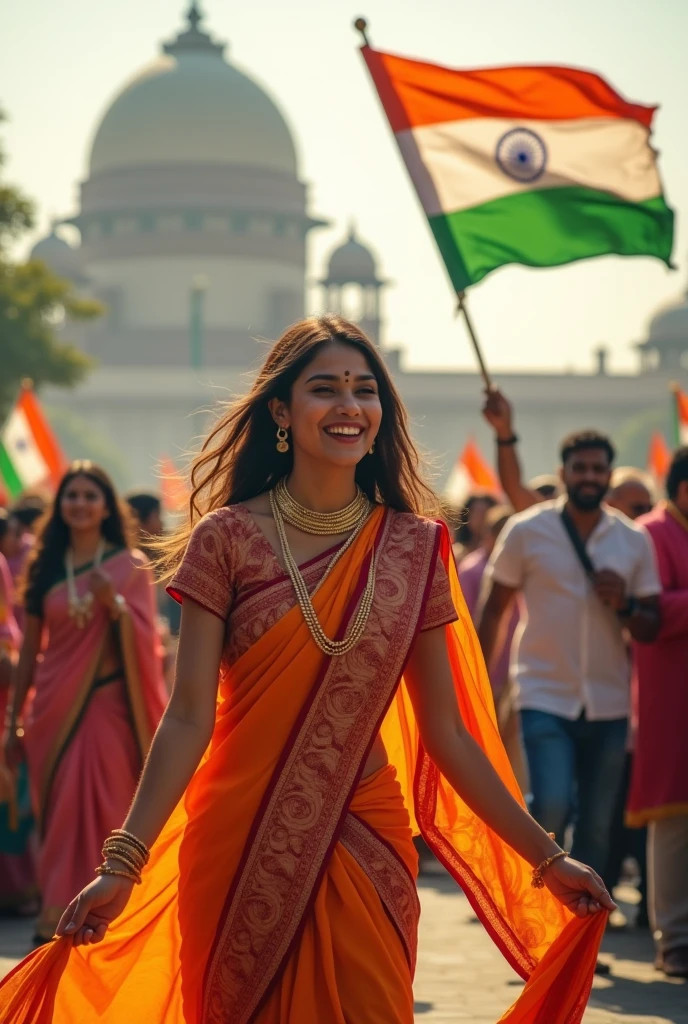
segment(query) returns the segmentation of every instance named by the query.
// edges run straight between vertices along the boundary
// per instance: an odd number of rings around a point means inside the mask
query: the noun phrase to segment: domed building
[[[352,222],[346,240],[332,251],[329,258],[327,276],[319,282],[323,292],[325,309],[338,313],[359,324],[369,337],[379,345],[381,340],[381,291],[389,282],[379,277],[375,257],[370,249],[359,240]]]
[[[646,373],[656,372],[675,373],[688,371],[688,290],[680,299],[661,308],[650,320],[647,339],[637,346],[641,359],[641,372]]]
[[[88,348],[101,365],[140,366],[249,366],[256,357],[255,336],[274,337],[284,325],[304,315],[306,236],[319,223],[307,213],[307,188],[299,177],[296,143],[283,113],[263,88],[225,57],[225,48],[202,29],[199,8],[192,2],[184,31],[162,47],[161,55],[132,78],[112,101],[96,130],[91,147],[88,178],[81,186],[79,212],[69,220],[81,233],[80,266],[91,282],[92,292],[106,304],[108,314],[88,331]]]

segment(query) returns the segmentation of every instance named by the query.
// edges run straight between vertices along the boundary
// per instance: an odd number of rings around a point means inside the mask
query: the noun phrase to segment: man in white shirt
[[[513,664],[531,783],[533,815],[546,830],[554,833],[560,845],[576,805],[573,855],[602,874],[605,869],[614,804],[623,778],[629,709],[629,664],[623,633],[625,627],[638,642],[652,642],[658,634],[660,585],[651,544],[645,531],[602,503],[609,486],[614,450],[608,439],[592,430],[569,436],[562,445],[562,482],[566,493],[559,499],[535,506],[512,518],[497,544],[486,573],[489,583],[478,632],[486,660],[490,664],[503,618],[519,592],[527,614],[514,648]]]

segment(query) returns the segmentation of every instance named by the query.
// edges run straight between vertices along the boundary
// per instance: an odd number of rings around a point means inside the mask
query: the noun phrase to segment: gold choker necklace
[[[319,621],[309,593],[308,587],[290,550],[284,526],[284,520],[277,498],[277,486],[269,494],[270,505],[275,523],[283,558],[305,621],[316,644],[325,655],[332,656],[341,656],[353,649],[362,637],[372,606],[375,588],[376,558],[372,555],[366,585],[362,594],[356,615],[350,629],[342,640],[332,640],[325,633]],[[345,542],[335,553],[318,585],[317,590],[337,562],[358,536],[366,521],[371,505],[366,499],[368,510],[360,518],[349,538]]]
[[[286,485],[286,478],[282,478],[276,485],[272,493],[282,518],[287,523],[308,534],[324,536],[341,534],[354,529],[369,515],[372,507],[371,503],[358,485],[354,500],[343,509],[332,513],[321,513],[313,511],[299,504],[290,494]]]

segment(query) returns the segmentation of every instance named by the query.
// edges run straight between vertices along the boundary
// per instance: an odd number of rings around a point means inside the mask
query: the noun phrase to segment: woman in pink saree
[[[92,874],[104,838],[125,816],[154,732],[166,702],[155,622],[153,581],[145,556],[130,547],[126,518],[107,474],[90,462],[74,462],[63,478],[29,566],[25,596],[26,628],[9,715],[6,755],[10,764],[18,755],[17,722],[23,718],[33,802],[39,830],[39,880],[43,903],[34,941],[49,941],[66,905]]]

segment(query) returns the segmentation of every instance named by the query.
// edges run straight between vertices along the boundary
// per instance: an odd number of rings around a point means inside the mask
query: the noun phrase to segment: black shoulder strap
[[[566,509],[562,507],[561,514],[561,519],[576,554],[588,578],[591,579],[595,576],[595,568],[575,525]]]

